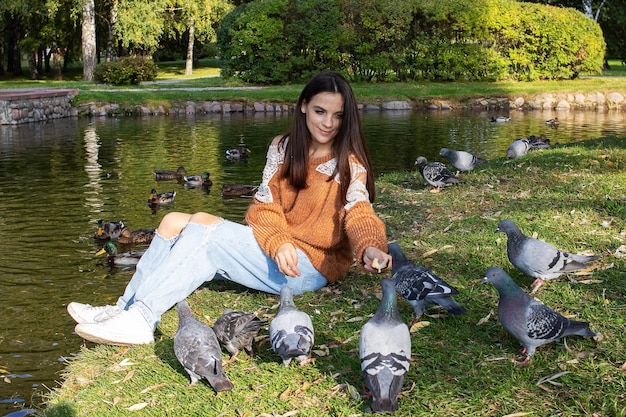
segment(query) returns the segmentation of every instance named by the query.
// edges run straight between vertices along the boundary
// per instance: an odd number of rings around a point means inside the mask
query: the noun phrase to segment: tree
[[[170,36],[178,36],[187,35],[187,40],[185,74],[192,75],[194,56],[194,46],[196,41],[209,42],[216,40],[216,29],[222,19],[233,7],[225,0],[171,0],[166,6],[167,15],[166,18],[167,34]]]
[[[93,81],[93,75],[96,63],[96,42],[95,19],[95,7],[94,0],[84,0],[82,12],[82,47],[83,69],[83,80],[88,81]]]

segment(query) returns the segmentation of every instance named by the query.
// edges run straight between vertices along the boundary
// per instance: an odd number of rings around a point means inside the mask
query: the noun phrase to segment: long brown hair
[[[279,146],[284,146],[288,137],[285,152],[285,160],[281,174],[295,188],[299,190],[306,188],[309,156],[309,147],[312,140],[311,135],[306,125],[306,115],[300,111],[303,104],[310,102],[315,95],[326,92],[342,94],[343,99],[343,115],[340,127],[332,145],[333,150],[337,163],[333,177],[338,173],[341,181],[340,187],[343,201],[347,202],[346,197],[351,178],[349,159],[350,155],[354,155],[367,171],[367,186],[370,202],[375,200],[375,186],[370,157],[365,141],[356,100],[350,84],[341,74],[331,71],[323,71],[312,78],[303,89],[296,104],[293,123],[290,128],[283,136],[280,141]]]

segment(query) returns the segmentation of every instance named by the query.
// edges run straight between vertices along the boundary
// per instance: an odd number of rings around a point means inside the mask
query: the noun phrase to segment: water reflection
[[[3,243],[0,289],[2,299],[2,333],[0,347],[0,372],[5,380],[0,398],[0,415],[24,406],[41,404],[38,393],[56,385],[65,358],[78,350],[83,341],[73,334],[74,324],[65,311],[66,304],[73,300],[98,304],[114,302],[131,276],[132,270],[109,268],[93,255],[97,248],[92,238],[98,218],[106,221],[123,220],[131,230],[156,227],[164,214],[171,210],[190,212],[206,211],[242,222],[249,198],[223,199],[220,194],[222,184],[259,184],[268,143],[288,126],[291,118],[285,114],[227,114],[197,117],[108,118],[98,119],[58,120],[51,123],[0,127],[0,237]],[[486,158],[503,157],[512,139],[545,133],[554,145],[614,134],[625,134],[626,120],[619,112],[513,112],[508,123],[491,123],[489,112],[400,112],[365,112],[363,122],[376,173],[415,169],[414,162],[418,154],[439,161],[439,148],[464,149]],[[186,188],[176,181],[156,182],[152,173],[154,169],[175,169],[182,164],[190,174],[210,173],[214,184],[210,191]],[[177,190],[176,200],[171,207],[153,212],[146,203],[152,187],[162,191]],[[227,161],[226,150],[237,145],[241,136],[252,153],[245,161]],[[562,121],[556,130],[545,125],[545,120],[557,116]]]

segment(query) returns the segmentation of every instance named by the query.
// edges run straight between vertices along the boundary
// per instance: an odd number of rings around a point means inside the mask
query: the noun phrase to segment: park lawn
[[[412,363],[400,396],[397,416],[626,416],[626,287],[624,279],[626,248],[626,137],[608,137],[530,152],[519,159],[496,158],[463,177],[467,182],[433,194],[416,171],[393,172],[377,178],[376,211],[386,223],[389,240],[396,240],[412,260],[427,267],[460,291],[455,298],[469,311],[463,316],[451,316],[433,307],[412,332]],[[61,388],[51,390],[47,407],[38,413],[42,416],[127,416],[131,410],[141,409],[138,415],[275,416],[362,416],[371,402],[360,370],[358,350],[360,328],[378,308],[381,277],[352,268],[342,282],[294,298],[297,305],[312,316],[316,334],[312,364],[285,368],[269,346],[267,326],[262,329],[251,358],[243,354],[224,369],[236,388],[218,395],[204,382],[193,386],[173,355],[172,340],[178,322],[175,307],[164,315],[153,345],[128,347],[86,345],[68,364]],[[497,318],[497,293],[492,286],[479,283],[490,266],[502,266],[524,290],[529,290],[532,279],[522,275],[507,261],[505,234],[494,233],[498,222],[509,217],[525,232],[571,252],[591,251],[602,256],[591,271],[554,280],[542,286],[535,296],[568,317],[590,322],[592,329],[604,335],[601,341],[573,337],[540,347],[525,367],[514,363],[521,346],[500,325]],[[210,282],[197,290],[187,299],[197,317],[211,325],[226,307],[254,312],[267,322],[276,314],[279,298],[221,281]],[[409,324],[413,312],[405,300],[399,300],[400,315]]]
[[[64,81],[15,79],[7,77],[0,78],[0,89],[15,88],[75,88],[81,90],[75,99],[77,104],[84,103],[106,103],[115,102],[123,107],[142,105],[163,105],[182,100],[200,101],[211,100],[226,100],[250,103],[256,100],[284,103],[292,103],[298,96],[303,86],[299,84],[271,86],[251,86],[234,79],[225,79],[220,77],[217,60],[202,60],[191,76],[184,75],[184,61],[158,63],[160,70],[156,81],[137,85],[111,86],[81,81],[80,67],[73,66]],[[397,100],[424,99],[429,98],[438,99],[461,100],[475,96],[521,97],[527,98],[538,93],[580,93],[624,91],[624,77],[626,68],[620,61],[609,61],[611,69],[605,72],[604,77],[583,77],[573,80],[545,80],[530,82],[501,81],[497,82],[433,82],[377,83],[356,82],[352,84],[354,91],[360,102],[379,104],[384,101]]]

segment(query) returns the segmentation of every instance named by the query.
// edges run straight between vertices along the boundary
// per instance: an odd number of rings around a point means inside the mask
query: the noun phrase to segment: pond
[[[207,211],[241,223],[250,200],[246,198],[224,199],[221,195],[222,184],[259,184],[267,146],[272,138],[288,126],[291,118],[285,114],[228,114],[187,117],[64,119],[48,123],[0,127],[0,237],[1,241],[0,292],[2,299],[2,332],[0,339],[0,415],[25,408],[42,406],[41,394],[58,385],[66,362],[85,342],[72,332],[75,324],[66,312],[67,302],[77,301],[99,305],[115,302],[132,275],[132,270],[108,267],[102,258],[94,256],[99,247],[93,240],[97,220],[122,220],[131,230],[156,227],[168,209],[187,212]],[[467,150],[486,158],[502,157],[513,139],[546,133],[552,144],[566,143],[609,135],[625,135],[626,117],[618,112],[559,112],[560,126],[554,130],[544,122],[558,114],[552,112],[513,112],[508,123],[490,123],[490,117],[498,115],[486,112],[434,112],[388,111],[363,113],[363,122],[376,174],[402,170],[415,171],[414,162],[417,156],[424,155],[430,160],[442,160],[438,153],[441,147]],[[181,165],[191,174],[210,173],[214,185],[209,189],[188,189],[175,181],[154,181],[153,169],[175,169]],[[146,202],[152,189],[177,192],[174,203],[166,210],[151,210]],[[251,153],[245,162],[227,161],[224,151],[237,145],[242,137]]]

